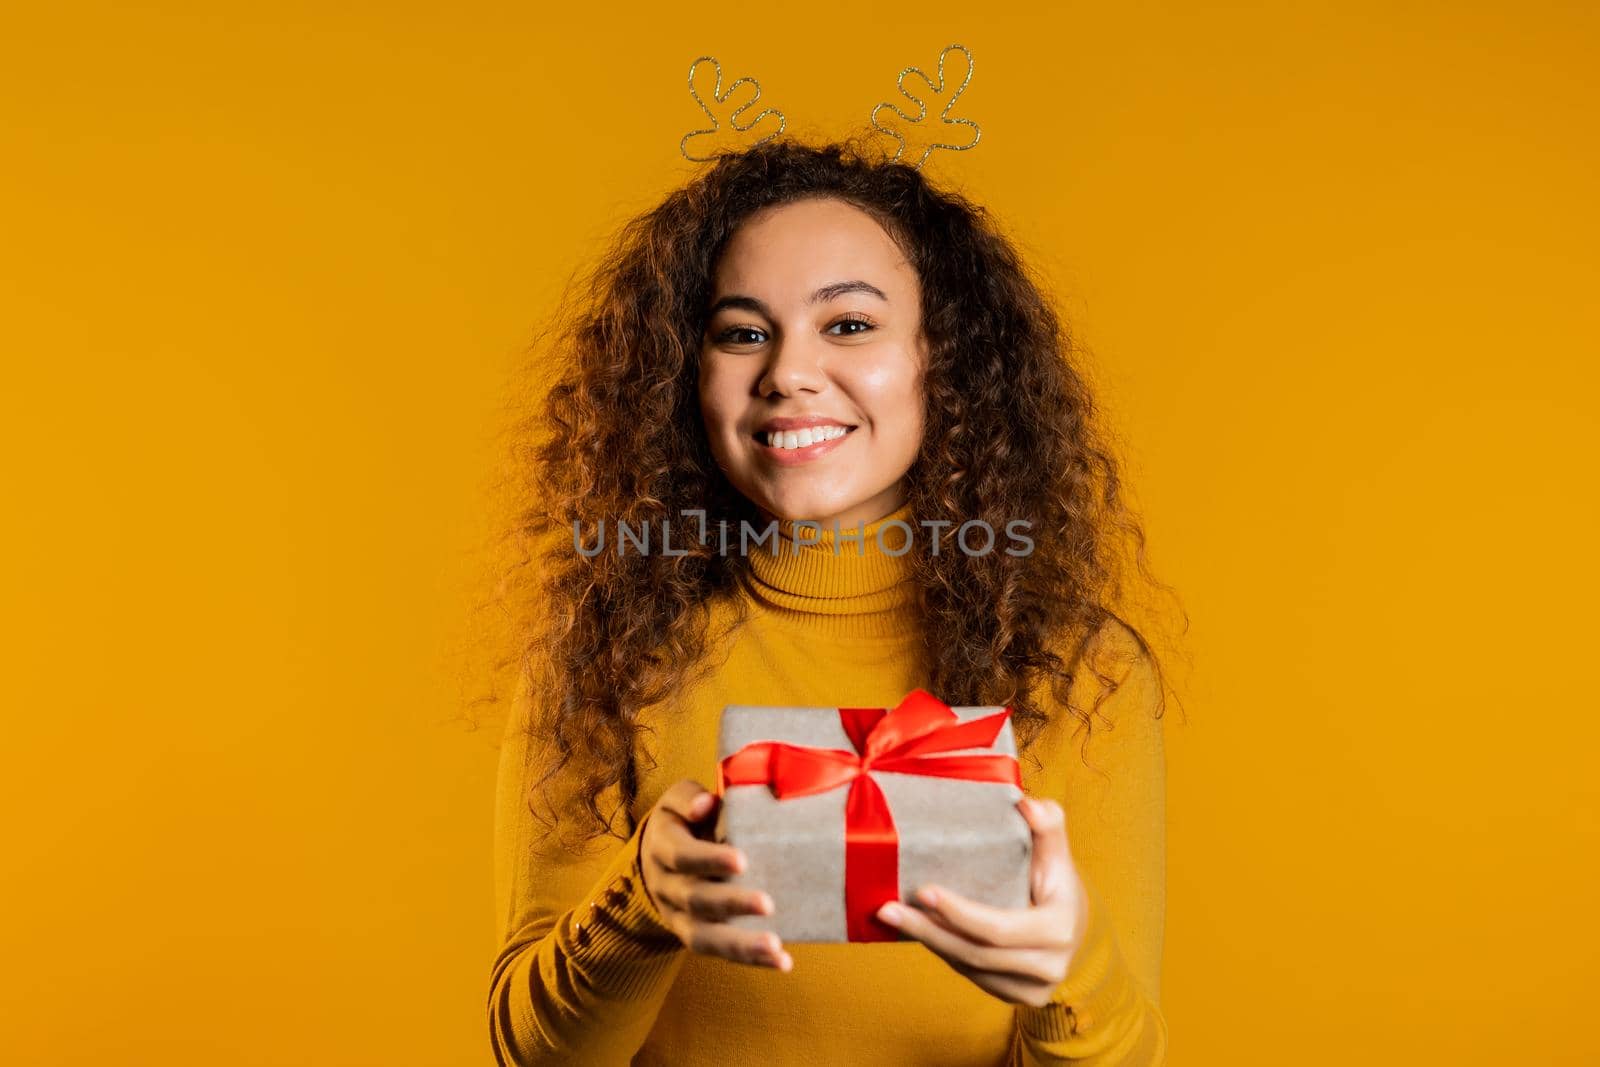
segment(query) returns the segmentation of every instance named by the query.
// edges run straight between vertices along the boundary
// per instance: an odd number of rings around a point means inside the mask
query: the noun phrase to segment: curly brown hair
[[[499,575],[497,601],[509,604],[511,651],[499,664],[517,666],[519,692],[532,699],[545,805],[575,814],[583,839],[622,833],[614,818],[636,800],[642,759],[640,712],[678,690],[705,658],[712,603],[735,594],[747,576],[748,560],[687,539],[686,555],[572,551],[573,523],[676,521],[684,511],[703,509],[708,523],[763,522],[713,460],[698,404],[698,363],[715,263],[731,234],[759,209],[815,197],[835,197],[870,213],[905,251],[920,279],[927,351],[923,447],[905,479],[915,520],[986,521],[993,530],[1025,519],[1035,546],[1030,555],[931,553],[921,537],[911,555],[920,601],[930,690],[954,705],[1009,705],[1023,752],[1051,714],[1034,697],[1043,682],[1066,711],[1092,728],[1094,710],[1071,706],[1068,685],[1108,619],[1123,623],[1154,660],[1149,641],[1118,614],[1129,542],[1148,577],[1142,526],[1123,498],[1119,465],[1096,422],[1092,392],[1072,359],[1075,346],[1030,269],[981,206],[851,139],[813,146],[784,138],[723,154],[657,206],[624,223],[606,254],[574,280],[535,346],[518,393],[547,373],[553,384],[513,426],[507,538],[516,550]],[[551,806],[546,786],[559,775],[567,782],[561,803]]]

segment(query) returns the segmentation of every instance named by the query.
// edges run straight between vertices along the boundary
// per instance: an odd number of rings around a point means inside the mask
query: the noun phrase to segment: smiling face
[[[847,530],[882,517],[905,502],[904,477],[920,449],[923,429],[921,376],[927,353],[921,329],[920,285],[914,268],[888,233],[867,213],[841,200],[813,198],[766,209],[750,217],[732,235],[714,271],[710,319],[701,344],[699,395],[711,451],[730,482],[769,518],[812,519]]]

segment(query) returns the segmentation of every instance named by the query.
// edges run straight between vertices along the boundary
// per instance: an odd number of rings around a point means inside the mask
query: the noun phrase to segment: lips
[[[797,430],[774,431],[771,435],[759,431],[752,435],[762,455],[777,464],[786,466],[807,463],[825,456],[846,442],[857,428],[831,421],[812,427],[803,427]],[[785,442],[790,443],[791,447],[785,447]]]
[[[759,435],[775,432],[797,431],[803,429],[830,426],[842,426],[853,430],[856,425],[833,417],[813,414],[814,415],[775,417],[763,423],[752,432]]]

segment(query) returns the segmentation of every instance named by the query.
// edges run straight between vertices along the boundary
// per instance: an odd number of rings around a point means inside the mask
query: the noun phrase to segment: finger
[[[1065,967],[1059,962],[1064,953],[1033,949],[1003,948],[976,943],[939,924],[930,916],[895,902],[890,902],[880,909],[878,916],[884,922],[920,942],[949,962],[963,964],[983,971],[1001,973],[1039,981],[1050,981],[1059,971],[1064,978]]]
[[[671,812],[684,822],[695,823],[707,817],[716,806],[717,797],[698,782],[690,779],[684,779],[675,783],[665,791],[657,802],[657,807]]]
[[[664,915],[670,919],[677,918],[687,925],[699,920],[690,914],[690,898],[695,888],[702,882],[698,879],[665,871],[658,878],[655,896]],[[688,935],[686,929],[679,931],[681,940],[687,941]]]
[[[973,941],[991,946],[1019,948],[1064,947],[1064,931],[1053,909],[1039,908],[1003,909],[984,904],[942,887],[929,885],[919,888],[913,899],[945,927]]]
[[[1033,856],[1030,871],[1031,894],[1034,904],[1049,903],[1064,895],[1070,883],[1071,856],[1066,832],[1064,811],[1056,801],[1027,797],[1017,805],[1032,833]]]
[[[776,934],[769,931],[751,931],[718,922],[693,922],[685,942],[693,951],[755,966],[764,966],[786,972],[792,968],[792,960]]]
[[[1016,977],[1011,975],[983,971],[950,961],[945,961],[956,971],[990,993],[1008,1002],[1038,1007],[1049,1003],[1055,988],[1054,984]]]
[[[740,915],[771,915],[773,911],[772,897],[763,892],[719,883],[696,880],[688,888],[684,909],[697,920],[718,921]]]
[[[733,846],[704,840],[694,836],[685,824],[674,818],[669,818],[655,844],[656,859],[665,869],[681,874],[699,877],[724,877],[740,873],[745,869],[745,860],[742,851]]]

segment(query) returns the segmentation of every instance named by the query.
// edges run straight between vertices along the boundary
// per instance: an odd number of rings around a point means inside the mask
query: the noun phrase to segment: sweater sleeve
[[[1160,1000],[1165,888],[1165,757],[1162,719],[1155,715],[1161,700],[1160,679],[1148,654],[1140,652],[1113,693],[1099,705],[1085,767],[1075,743],[1060,750],[1077,763],[1068,775],[1062,797],[1070,850],[1087,891],[1087,919],[1067,974],[1046,1006],[1017,1008],[1015,1063],[1027,1067],[1068,1064],[1098,1067],[1155,1067],[1165,1063],[1168,1037]]]
[[[530,765],[530,711],[526,685],[520,685],[500,752],[496,792],[494,852],[499,949],[491,971],[488,1011],[492,1047],[499,1067],[561,1063],[626,1064],[644,1043],[685,952],[644,889],[639,863],[639,845],[646,818],[633,827],[626,842],[607,836],[587,852],[569,852],[535,816],[528,800],[536,769]]]

